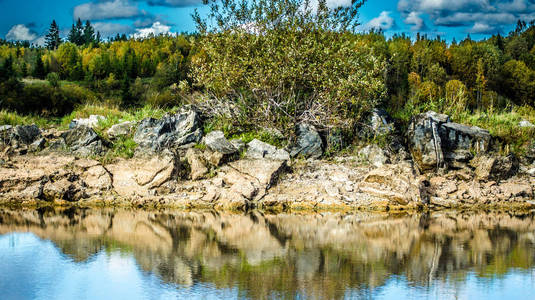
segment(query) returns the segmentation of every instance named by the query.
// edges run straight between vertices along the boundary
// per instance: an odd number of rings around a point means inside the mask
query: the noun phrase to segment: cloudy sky
[[[190,14],[198,7],[202,13],[207,11],[201,4],[201,0],[58,0],[51,1],[37,0],[0,0],[0,36],[9,40],[26,40],[36,43],[40,43],[52,19],[56,19],[64,36],[75,19],[91,20],[97,30],[105,37],[119,33],[123,33],[138,37],[151,33],[182,32],[195,30]],[[480,39],[495,33],[507,34],[513,28],[519,18],[528,21],[535,19],[535,0],[368,0],[361,12],[361,30],[382,29],[389,35],[396,33],[406,33],[411,35],[420,32],[433,36],[439,35],[449,40],[453,38],[462,39],[469,33],[472,38]],[[329,6],[346,5],[352,0],[328,0]]]

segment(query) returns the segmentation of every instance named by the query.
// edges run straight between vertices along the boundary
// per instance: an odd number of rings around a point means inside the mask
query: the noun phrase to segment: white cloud
[[[131,18],[148,14],[141,10],[127,0],[111,0],[107,1],[91,2],[82,4],[75,7],[73,13],[73,19],[92,20],[116,19],[125,18]]]
[[[484,23],[476,22],[471,29],[467,30],[469,31],[467,32],[479,34],[478,33],[482,34],[493,33],[497,30],[496,29],[488,24]]]
[[[494,33],[509,25],[514,24],[519,18],[530,22],[535,16],[535,0],[398,0],[398,10],[404,19],[405,23],[413,25],[413,30],[419,27],[420,21],[415,16],[421,19],[422,14],[427,15],[434,25],[438,26],[455,27],[465,27],[467,32],[480,33]]]
[[[37,34],[30,30],[29,28],[22,24],[18,24],[16,25],[15,25],[10,29],[6,35],[6,39],[8,40],[17,41],[28,41],[32,42],[34,40],[38,38]]]
[[[117,33],[122,34],[122,33],[129,34],[133,32],[134,32],[134,30],[131,26],[122,24],[114,23],[101,22],[97,22],[93,24],[95,31],[96,32],[100,32],[102,37],[108,37],[116,35]]]
[[[374,18],[364,25],[364,29],[366,30],[377,29],[388,30],[393,28],[396,26],[395,21],[390,15],[391,12],[386,11],[382,11],[378,17]]]
[[[404,20],[404,24],[405,23],[409,25],[412,25],[411,28],[412,31],[420,31],[426,28],[425,24],[423,20],[420,16],[420,13],[416,12],[410,12]]]
[[[159,22],[154,22],[151,27],[136,29],[136,33],[132,34],[134,38],[144,38],[150,35],[151,34],[155,35],[155,36],[163,34],[168,34],[172,32],[170,32],[171,26],[166,25],[162,24]]]

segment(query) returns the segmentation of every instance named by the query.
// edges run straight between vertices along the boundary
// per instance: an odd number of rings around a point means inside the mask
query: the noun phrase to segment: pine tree
[[[101,36],[100,31],[97,31],[96,38],[96,43],[97,45],[100,44],[101,40]]]
[[[82,35],[84,44],[86,44],[87,45],[95,42],[95,34],[94,29],[89,20],[87,20],[83,29],[83,33]]]
[[[53,20],[50,27],[49,31],[45,37],[46,45],[48,49],[54,50],[58,48],[61,41],[59,34],[59,28],[55,20]]]
[[[73,24],[68,36],[68,40],[72,43],[79,46],[84,44],[85,43],[84,38],[84,29],[82,21],[81,21],[79,17],[76,23],[77,24]]]
[[[33,74],[33,76],[40,79],[44,79],[45,75],[45,67],[41,57],[41,55],[39,52],[36,57],[36,61],[35,68]]]

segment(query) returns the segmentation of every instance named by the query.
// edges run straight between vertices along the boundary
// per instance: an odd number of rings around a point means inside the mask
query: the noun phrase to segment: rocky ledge
[[[531,153],[520,159],[513,155],[503,156],[492,150],[493,140],[488,131],[451,122],[447,116],[430,112],[416,116],[405,135],[395,136],[394,127],[382,111],[371,114],[368,134],[389,134],[395,137],[386,148],[368,144],[359,151],[358,155],[321,159],[326,138],[310,124],[299,124],[296,128],[296,141],[285,150],[255,139],[247,144],[240,140],[227,140],[222,132],[215,131],[203,136],[201,116],[194,109],[172,115],[168,115],[159,120],[147,119],[137,124],[127,122],[113,126],[108,135],[112,139],[122,135],[132,135],[138,146],[133,159],[115,159],[106,163],[96,160],[114,143],[100,137],[90,126],[96,122],[80,120],[72,123],[69,130],[62,132],[54,130],[43,131],[35,126],[0,126],[0,203],[23,205],[57,204],[94,205],[113,205],[197,208],[205,207],[245,210],[251,208],[276,209],[380,209],[441,208],[468,206],[506,206],[527,207],[534,206],[535,167]]]

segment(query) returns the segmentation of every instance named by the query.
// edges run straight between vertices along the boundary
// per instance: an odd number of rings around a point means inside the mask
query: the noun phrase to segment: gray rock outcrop
[[[200,118],[197,112],[192,110],[172,115],[167,115],[160,119],[148,118],[143,120],[139,125],[134,136],[134,140],[138,145],[138,151],[147,152],[159,152],[165,149],[176,149],[188,145],[200,142],[202,138],[202,131]]]
[[[61,134],[61,138],[64,142],[67,147],[76,154],[82,156],[98,155],[103,154],[106,150],[107,146],[107,142],[102,139],[94,130],[86,126],[78,126],[73,129],[71,129]]]
[[[323,143],[320,135],[316,129],[311,125],[302,123],[298,125],[296,130],[297,140],[295,144],[291,149],[290,153],[291,157],[295,157],[301,155],[306,158],[312,158],[316,159],[320,158],[323,154]]]
[[[472,127],[451,122],[448,116],[430,111],[426,113],[414,116],[407,133],[409,148],[412,155],[413,159],[421,171],[435,171],[447,167],[457,167],[466,163],[473,158],[473,153],[485,153],[489,148],[491,137],[489,132],[478,127]]]
[[[18,125],[14,127],[10,125],[0,126],[0,143],[11,146],[17,148],[23,146],[29,146],[34,143],[42,139],[41,130],[35,125]]]

